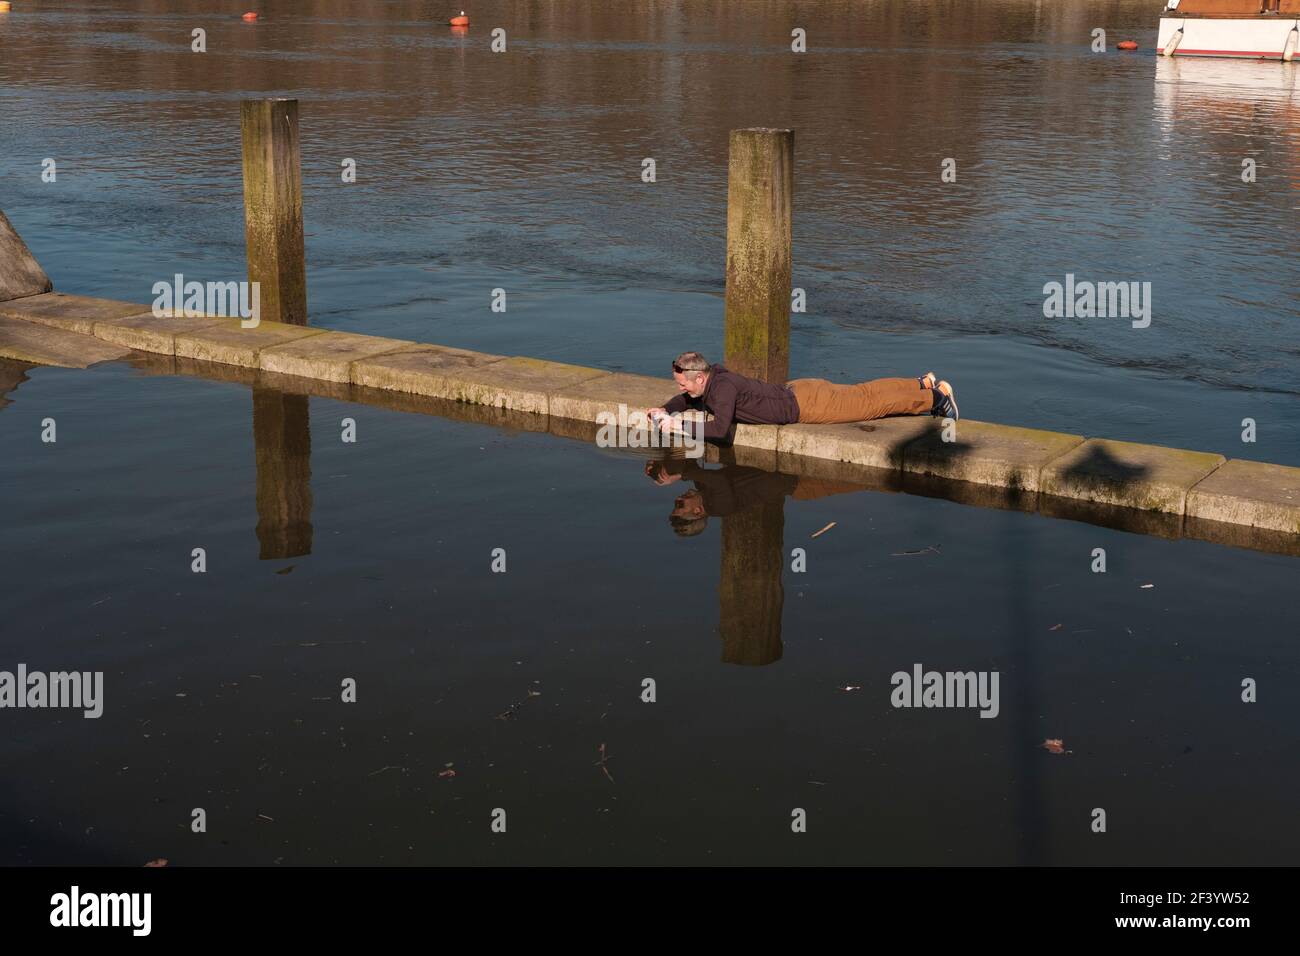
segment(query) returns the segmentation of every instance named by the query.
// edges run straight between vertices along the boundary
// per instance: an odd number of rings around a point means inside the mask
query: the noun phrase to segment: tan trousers
[[[788,382],[800,407],[800,423],[845,423],[871,420],[893,415],[908,415],[929,414],[933,408],[936,392],[922,387],[916,378],[885,378],[850,385],[836,384],[823,379],[801,379]]]

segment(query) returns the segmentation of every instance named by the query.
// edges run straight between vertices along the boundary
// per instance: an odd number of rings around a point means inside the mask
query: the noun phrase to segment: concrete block
[[[155,316],[149,312],[137,315],[96,320],[93,335],[108,342],[144,351],[175,355],[175,335],[207,328],[219,324],[221,320],[214,317]]]
[[[1182,515],[1188,491],[1225,461],[1222,455],[1102,439],[1090,439],[1044,466],[1040,478],[1040,491],[1048,495],[1096,502],[1147,511],[1158,511]]]
[[[52,283],[5,215],[0,210],[0,301],[51,292]]]
[[[446,371],[480,367],[503,361],[506,356],[426,344],[412,344],[407,347],[356,362],[352,368],[353,380],[359,386],[397,391],[426,396],[437,396],[445,390],[445,375]]]
[[[816,458],[825,458],[874,468],[901,469],[904,447],[940,425],[939,420],[928,416],[908,416],[882,419],[863,423],[815,425],[811,424],[796,424],[781,426],[777,431],[777,450],[783,455],[799,455]]]
[[[598,369],[522,357],[514,357],[482,366],[447,370],[440,379],[431,382],[429,387],[436,387],[440,393],[435,396],[453,400],[540,414],[548,414],[550,395],[579,383],[612,374]]]
[[[1084,442],[1083,436],[973,421],[962,420],[952,423],[953,442],[943,441],[945,429],[941,426],[926,432],[905,447],[902,465],[904,471],[948,479],[1033,492],[1039,489],[1039,476],[1042,466]]]
[[[336,382],[352,382],[352,363],[412,345],[410,341],[340,332],[324,332],[319,334],[263,349],[259,354],[259,366],[266,371]]]
[[[103,320],[115,320],[148,313],[150,307],[136,303],[57,293],[47,293],[0,303],[0,316],[22,320],[91,336],[96,323]]]
[[[747,448],[776,453],[778,449],[780,429],[787,426],[743,424],[739,422],[736,426],[732,445],[737,448]]]
[[[474,405],[447,399],[390,389],[383,389],[352,385],[353,401],[393,411],[434,416],[471,424],[524,432],[546,432],[549,419],[545,416],[498,407]]]
[[[220,320],[215,324],[204,328],[177,334],[175,338],[175,354],[179,357],[251,368],[260,368],[259,358],[261,350],[315,335],[325,334],[323,329],[265,321],[251,328],[244,328],[238,318]]]
[[[1193,487],[1187,495],[1186,514],[1191,517],[1300,535],[1300,468],[1235,459],[1227,462]]]
[[[626,406],[629,417],[646,409],[661,406],[678,391],[672,380],[622,373],[611,373],[601,377],[587,380],[551,393],[549,401],[549,414],[553,417],[595,422],[602,413],[612,415],[617,421],[620,405]]]
[[[0,318],[0,357],[38,364],[72,368],[84,368],[99,362],[121,359],[130,354],[128,349],[113,346],[93,337],[14,319]]]

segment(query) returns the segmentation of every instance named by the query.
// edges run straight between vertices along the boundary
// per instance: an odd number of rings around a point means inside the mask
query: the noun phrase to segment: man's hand
[[[657,414],[665,416],[668,414],[665,408],[661,407],[646,409],[644,413],[646,415],[647,419],[653,421]]]

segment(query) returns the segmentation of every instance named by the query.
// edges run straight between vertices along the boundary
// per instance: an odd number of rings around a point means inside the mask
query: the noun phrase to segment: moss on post
[[[307,325],[305,262],[297,101],[292,99],[245,100],[241,104],[241,119],[248,281],[260,283],[260,317],[265,320],[300,325]]]
[[[789,316],[791,301],[791,238],[794,130],[766,129],[731,130],[728,191],[725,325],[725,364],[736,372],[768,382],[785,382],[788,376]]]

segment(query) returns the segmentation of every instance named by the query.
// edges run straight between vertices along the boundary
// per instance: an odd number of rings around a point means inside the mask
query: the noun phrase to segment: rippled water
[[[174,272],[237,279],[243,268],[237,99],[282,94],[301,99],[310,301],[314,323],[653,372],[688,342],[720,353],[727,130],[754,124],[796,128],[795,284],[808,290],[808,314],[795,316],[791,374],[861,378],[935,365],[967,389],[969,416],[1218,449],[1246,413],[1270,423],[1270,444],[1249,457],[1299,461],[1300,321],[1294,239],[1300,196],[1300,96],[1295,65],[1226,61],[1174,61],[1112,49],[1122,37],[1153,45],[1157,18],[1149,3],[921,2],[481,2],[468,33],[454,36],[432,4],[397,2],[266,3],[252,26],[199,3],[29,3],[0,23],[3,205],[63,289],[147,301],[151,283]],[[1122,319],[1044,319],[1042,288],[1068,274],[1093,281],[1150,281],[1154,321],[1139,331]],[[506,316],[487,310],[493,287],[511,295]],[[809,53],[789,52],[792,27],[808,30]],[[58,184],[40,182],[40,160],[60,161]],[[190,29],[206,28],[208,53],[189,52]],[[488,50],[492,26],[507,29],[507,53]],[[1091,30],[1108,29],[1109,53],[1090,52]],[[358,161],[358,183],[340,183],[342,159]],[[639,181],[644,157],[657,160],[657,183]],[[956,159],[957,183],[940,182],[941,161]],[[1257,183],[1240,181],[1243,158],[1257,161]],[[1105,396],[1087,383],[1106,373]],[[1182,390],[1181,378],[1215,387]]]

